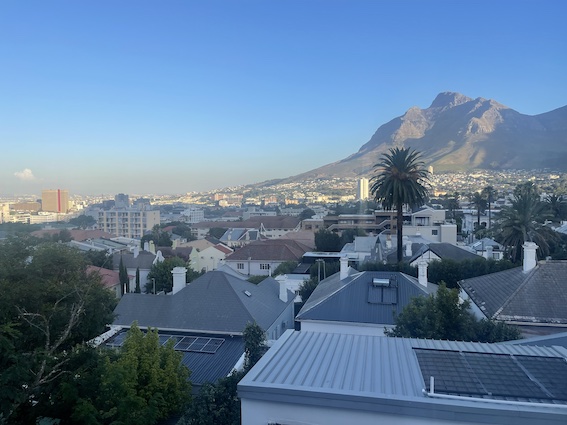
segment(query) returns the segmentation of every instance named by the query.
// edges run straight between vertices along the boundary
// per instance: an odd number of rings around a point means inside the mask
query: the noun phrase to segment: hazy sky
[[[412,106],[427,108],[440,91],[456,91],[471,97],[491,98],[527,115],[543,113],[567,104],[567,1],[503,1],[253,0],[151,0],[49,0],[2,0],[0,4],[0,194],[40,193],[42,188],[67,188],[71,194],[132,193],[181,193],[291,176],[340,159],[358,150],[382,124],[402,114]]]

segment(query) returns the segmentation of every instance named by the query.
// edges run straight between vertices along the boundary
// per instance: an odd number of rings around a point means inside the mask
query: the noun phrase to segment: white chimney
[[[419,284],[425,287],[427,287],[428,279],[427,275],[427,271],[428,263],[423,259],[421,259],[418,263],[418,280]]]
[[[388,235],[386,241],[386,248],[388,249],[392,248],[392,246],[391,235]]]
[[[135,246],[134,249],[133,255],[135,259],[136,258],[138,257],[140,252],[140,248],[139,246]]]
[[[344,256],[340,258],[340,280],[342,280],[348,277],[348,257],[346,256]]]
[[[143,250],[147,252],[151,251],[150,250],[150,248],[149,241],[145,241],[144,244]]]
[[[279,281],[279,296],[280,300],[286,303],[287,303],[288,299],[288,292],[286,284],[284,279],[280,280]]]
[[[406,257],[410,257],[413,255],[412,252],[412,242],[408,240],[408,241],[405,242],[405,255]]]
[[[172,295],[178,292],[186,286],[186,275],[187,269],[184,267],[176,267],[172,269],[173,280]]]
[[[523,252],[524,256],[523,261],[523,272],[525,273],[531,270],[536,266],[537,262],[536,251],[539,247],[533,242],[525,242],[523,245]]]
[[[486,247],[486,252],[485,250],[486,255],[486,259],[491,260],[489,259],[493,259],[493,246],[490,245]]]

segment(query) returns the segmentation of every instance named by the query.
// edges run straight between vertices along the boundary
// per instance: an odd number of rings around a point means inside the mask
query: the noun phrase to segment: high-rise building
[[[42,210],[48,212],[67,213],[69,209],[69,195],[67,190],[55,189],[57,190],[42,190]]]
[[[123,208],[127,208],[130,207],[129,195],[120,193],[120,194],[115,195],[115,208],[119,209]]]
[[[98,222],[99,229],[117,236],[140,239],[146,231],[151,230],[155,225],[160,224],[160,211],[146,208],[147,207],[134,208],[129,208],[115,209],[99,211]]]
[[[369,180],[366,178],[362,178],[358,180],[357,189],[357,199],[361,200],[365,200],[369,198]]]

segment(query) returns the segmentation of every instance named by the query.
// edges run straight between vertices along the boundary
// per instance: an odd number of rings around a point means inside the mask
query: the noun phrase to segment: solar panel
[[[214,354],[222,344],[225,340],[221,338],[195,337],[194,336],[180,337],[178,336],[177,338],[182,338],[177,343],[173,349],[180,351],[201,352],[205,353]],[[173,335],[172,338],[175,338]]]
[[[562,358],[527,356],[506,354],[484,353],[422,349],[414,348],[427,389],[429,392],[429,377],[434,376],[434,392],[459,395],[502,398],[533,399],[543,399],[567,401],[567,362]]]

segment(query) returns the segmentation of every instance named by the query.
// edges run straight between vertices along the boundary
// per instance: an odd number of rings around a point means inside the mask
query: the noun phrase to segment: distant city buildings
[[[369,197],[369,180],[366,178],[362,178],[358,180],[357,189],[357,199],[360,200],[367,200]]]
[[[152,230],[153,227],[160,224],[160,211],[156,209],[151,209],[145,206],[141,206],[137,208],[133,207],[129,208],[115,208],[108,210],[101,210],[98,214],[98,223],[99,229],[119,237],[136,238],[141,239],[145,232]]]
[[[46,212],[67,213],[69,210],[69,195],[68,190],[55,189],[57,190],[42,190],[42,210]]]

